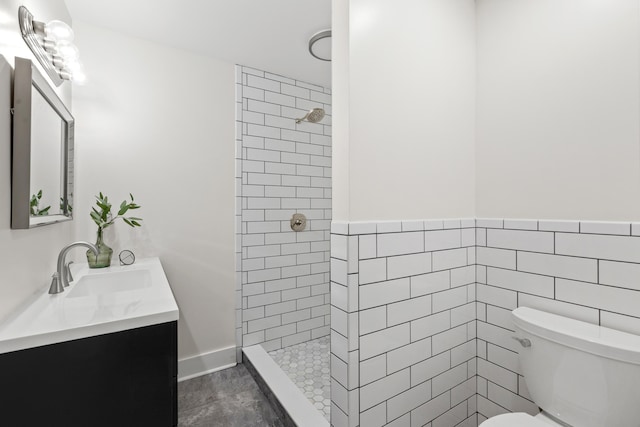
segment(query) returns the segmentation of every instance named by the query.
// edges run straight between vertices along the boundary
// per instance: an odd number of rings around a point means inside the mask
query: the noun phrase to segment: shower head
[[[305,120],[306,120],[312,123],[316,123],[320,121],[324,118],[325,114],[325,112],[323,108],[314,108],[311,110],[309,110],[305,116],[296,120],[296,123],[300,123]]]

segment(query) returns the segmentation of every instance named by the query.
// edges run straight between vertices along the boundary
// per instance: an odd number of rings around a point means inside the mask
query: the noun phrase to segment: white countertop
[[[0,326],[0,354],[45,345],[110,333],[178,320],[179,314],[178,308],[160,261],[157,257],[138,260],[132,266],[115,266],[98,269],[89,269],[87,264],[72,264],[71,268],[75,281],[60,294],[50,295],[47,287],[9,316]],[[140,277],[144,282],[143,286],[131,289],[116,287],[114,292],[98,294],[86,290],[87,283],[81,283],[81,287],[73,289],[86,276],[91,279],[99,278],[89,276],[113,274],[114,282],[121,273],[139,271],[129,277]]]

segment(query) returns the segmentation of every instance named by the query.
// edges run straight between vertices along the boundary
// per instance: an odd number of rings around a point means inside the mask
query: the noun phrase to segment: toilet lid
[[[510,413],[496,416],[488,419],[479,426],[484,427],[512,427],[516,426],[521,427],[550,427],[550,424],[542,421],[526,413]]]

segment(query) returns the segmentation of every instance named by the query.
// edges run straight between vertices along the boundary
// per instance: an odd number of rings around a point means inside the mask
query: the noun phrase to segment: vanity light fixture
[[[316,58],[323,61],[331,61],[331,36],[332,34],[330,29],[320,31],[315,34],[309,39],[309,43],[308,48],[311,55]]]
[[[59,20],[52,21],[46,24],[35,20],[33,16],[23,5],[19,7],[19,22],[23,38],[55,85],[60,86],[65,79],[81,83],[86,79],[83,67],[79,59],[79,50],[73,43],[74,33],[70,26]]]

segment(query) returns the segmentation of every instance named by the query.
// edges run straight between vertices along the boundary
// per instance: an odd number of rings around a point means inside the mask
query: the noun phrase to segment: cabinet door
[[[34,427],[46,426],[57,427],[102,427],[145,427],[168,427],[177,425],[177,398],[176,394],[177,358],[176,322],[162,324],[19,351],[0,355],[0,400],[3,409],[0,415],[0,425]]]

